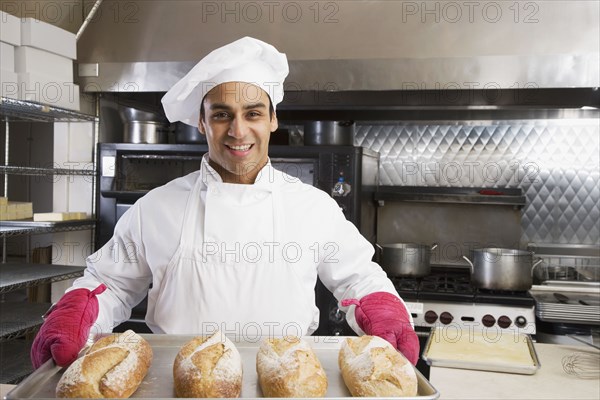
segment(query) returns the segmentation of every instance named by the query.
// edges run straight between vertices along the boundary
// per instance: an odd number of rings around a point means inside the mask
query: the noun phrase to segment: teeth
[[[248,150],[251,146],[252,145],[244,145],[240,146],[228,146],[232,149],[238,151],[244,151]]]

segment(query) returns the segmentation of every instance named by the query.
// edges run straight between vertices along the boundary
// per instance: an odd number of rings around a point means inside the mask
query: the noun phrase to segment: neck
[[[237,174],[231,172],[209,158],[209,165],[219,174],[221,178],[224,183],[245,184],[254,184],[258,175],[259,171],[267,164],[266,160],[262,163],[249,170],[244,170],[243,173]]]

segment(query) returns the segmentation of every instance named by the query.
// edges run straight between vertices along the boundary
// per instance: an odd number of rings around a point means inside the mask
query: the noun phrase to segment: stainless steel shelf
[[[18,220],[16,221],[0,221],[0,237],[46,233],[86,230],[95,228],[96,222],[95,220],[76,220],[68,221],[46,222],[35,222],[31,220]]]
[[[83,275],[84,267],[50,264],[34,264],[12,263],[0,264],[0,293],[5,293],[16,290],[73,278],[79,277]]]
[[[43,322],[42,316],[47,312],[51,305],[50,303],[35,303],[13,302],[2,302],[0,305],[0,342],[11,340],[23,336],[27,334],[36,332]]]
[[[58,168],[25,167],[23,166],[5,166],[0,166],[0,174],[20,175],[37,176],[66,175],[89,176],[94,176],[96,172],[92,169],[80,169]]]
[[[452,188],[444,187],[380,186],[374,194],[375,201],[395,201],[418,202],[449,203],[460,204],[501,205],[519,207],[526,205],[526,199],[520,188]],[[499,194],[484,194],[490,192],[495,192]]]
[[[0,383],[5,384],[16,384],[18,383],[33,372],[33,367],[30,358],[30,352],[32,341],[23,339],[13,340],[13,341],[0,343],[0,358],[2,361],[0,367]]]
[[[75,111],[35,102],[17,100],[4,97],[0,97],[0,119],[4,120],[8,118],[12,121],[56,122],[93,122],[97,121],[97,117]]]

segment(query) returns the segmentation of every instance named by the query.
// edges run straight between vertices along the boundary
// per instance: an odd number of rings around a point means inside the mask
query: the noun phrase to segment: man
[[[383,270],[371,260],[373,248],[345,218],[334,200],[325,193],[270,167],[268,155],[269,136],[279,127],[275,107],[283,98],[283,82],[288,73],[287,57],[267,43],[247,37],[213,51],[202,60],[163,97],[163,105],[169,119],[195,125],[206,135],[209,149],[202,161],[200,170],[151,191],[127,211],[118,222],[111,242],[88,258],[86,272],[51,310],[32,347],[32,360],[36,368],[51,357],[60,365],[70,364],[76,357],[91,332],[105,332],[129,318],[132,308],[148,294],[147,324],[155,333],[194,334],[213,332],[217,329],[242,335],[309,335],[317,329],[319,312],[315,304],[314,287],[318,276],[340,302],[350,325],[356,332],[381,336],[403,352],[412,363],[417,362],[419,347],[409,314]]]

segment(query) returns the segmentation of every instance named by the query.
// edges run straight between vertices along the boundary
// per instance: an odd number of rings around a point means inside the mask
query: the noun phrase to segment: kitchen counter
[[[535,375],[522,375],[435,367],[431,367],[430,381],[440,393],[440,399],[537,399],[592,399],[597,400],[600,396],[600,379],[593,380],[580,379],[568,375],[563,371],[561,361],[564,356],[576,351],[587,351],[587,347],[536,343],[535,347],[542,365]],[[1,399],[15,386],[13,385],[0,385]]]
[[[600,379],[582,379],[566,374],[563,370],[561,362],[563,357],[577,351],[594,352],[595,350],[589,347],[535,343],[535,348],[540,359],[541,367],[534,375],[524,375],[435,367],[431,367],[429,382],[440,392],[440,399],[550,399],[592,399],[596,400],[600,398]]]

